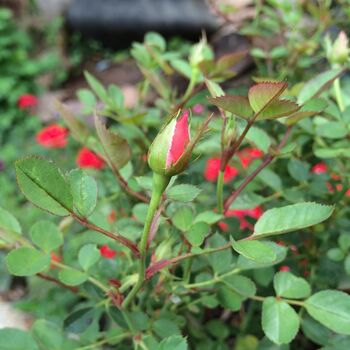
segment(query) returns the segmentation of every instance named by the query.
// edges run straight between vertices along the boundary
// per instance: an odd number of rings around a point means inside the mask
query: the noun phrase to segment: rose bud
[[[186,167],[188,163],[191,151],[189,129],[188,123],[189,114],[186,110],[179,116],[180,112],[158,133],[149,150],[148,161],[150,168],[156,173],[160,175],[171,176],[181,173]]]

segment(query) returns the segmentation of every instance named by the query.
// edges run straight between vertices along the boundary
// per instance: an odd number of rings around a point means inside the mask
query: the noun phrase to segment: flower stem
[[[142,287],[145,280],[147,248],[148,238],[153,220],[162,197],[162,195],[170,181],[170,177],[161,175],[154,173],[153,178],[153,186],[152,195],[148,209],[143,231],[140,242],[139,247],[140,258],[139,263],[139,271],[138,280],[130,292],[127,296],[122,305],[123,308],[127,308],[135,297],[138,292]]]
[[[218,175],[217,182],[217,202],[218,212],[219,214],[223,214],[224,207],[223,206],[223,193],[224,175],[224,171],[220,170]]]
[[[333,85],[334,92],[337,103],[341,112],[343,112],[345,109],[345,107],[342,93],[340,83],[340,79],[338,78],[334,80]]]

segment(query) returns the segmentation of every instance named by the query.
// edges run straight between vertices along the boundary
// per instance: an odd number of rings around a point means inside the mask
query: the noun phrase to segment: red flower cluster
[[[67,139],[68,131],[67,129],[59,125],[55,124],[54,124],[44,128],[40,131],[37,133],[36,138],[37,143],[42,146],[48,148],[61,148],[65,147],[68,141]]]
[[[220,167],[220,158],[209,158],[207,162],[204,174],[204,176],[207,181],[216,181],[217,178],[219,173]],[[239,171],[234,167],[227,165],[224,172],[224,182],[228,182],[236,176],[238,175]]]
[[[246,216],[251,218],[256,219],[260,218],[263,213],[262,207],[258,206],[252,209],[245,209],[237,210],[239,209],[228,210],[225,215],[227,217],[235,217],[239,220],[240,224],[240,229],[244,229],[247,228],[251,229],[253,228],[251,224],[246,220]],[[223,222],[219,222],[219,226],[223,231],[227,231],[228,227],[228,225],[227,224]]]
[[[316,164],[312,167],[311,172],[315,174],[322,174],[327,172],[328,168],[326,164],[322,162]]]
[[[116,251],[112,249],[106,244],[102,245],[99,250],[101,251],[100,252],[101,256],[107,259],[113,259],[116,255]]]
[[[327,173],[328,169],[327,165],[325,163],[321,162],[316,164],[312,167],[311,172],[318,175]],[[329,182],[326,183],[329,193],[334,193],[335,188],[338,191],[342,191],[343,187],[344,186],[340,183],[336,184],[335,187]],[[333,180],[341,180],[341,176],[340,175],[335,173],[331,173],[330,175]],[[346,189],[348,190],[344,194],[348,197],[350,197],[350,189]]]
[[[263,156],[263,152],[256,148],[246,148],[238,153],[238,157],[240,161],[243,168],[247,168],[252,161]],[[204,176],[207,181],[216,181],[219,173],[220,167],[220,158],[209,158],[207,161],[204,173]],[[229,165],[227,165],[224,171],[224,182],[228,182],[238,175],[239,173],[238,169]]]
[[[38,103],[37,97],[31,94],[23,94],[18,98],[17,103],[18,108],[24,110],[37,106],[37,101]]]
[[[243,168],[247,168],[254,160],[263,156],[263,152],[260,149],[256,148],[246,148],[244,149],[238,153],[238,158],[239,158]]]
[[[77,165],[81,168],[88,168],[101,169],[105,166],[105,162],[93,152],[84,146],[79,152],[77,156],[76,161]]]
[[[60,263],[62,260],[62,258],[55,253],[53,252],[51,252],[51,260],[50,269],[55,269],[56,267],[54,263],[51,262],[55,262]]]

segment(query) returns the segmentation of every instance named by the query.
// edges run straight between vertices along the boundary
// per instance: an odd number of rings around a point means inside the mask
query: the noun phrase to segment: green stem
[[[340,79],[338,78],[334,80],[333,85],[334,92],[337,103],[341,112],[343,112],[345,109],[345,107],[342,93],[340,83]]]
[[[191,257],[185,262],[184,273],[183,279],[186,284],[189,283],[191,274],[191,269],[192,265],[193,257]]]
[[[154,173],[153,178],[153,186],[152,195],[148,209],[143,231],[140,242],[139,247],[140,256],[138,280],[130,292],[127,296],[122,305],[123,308],[127,308],[135,297],[138,292],[142,287],[145,280],[146,265],[147,247],[149,234],[153,219],[157,210],[162,197],[162,195],[170,181],[170,177],[165,176]]]
[[[224,176],[224,171],[221,171],[220,169],[217,180],[217,205],[219,214],[223,214],[224,209],[223,202],[223,194]]]

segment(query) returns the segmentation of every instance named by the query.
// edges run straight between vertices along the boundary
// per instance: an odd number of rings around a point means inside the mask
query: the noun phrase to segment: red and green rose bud
[[[176,117],[171,120],[158,134],[150,147],[148,157],[148,162],[151,169],[157,174],[170,177],[178,174],[184,171],[189,161],[192,149],[190,139],[189,124],[188,126],[189,113],[185,110],[182,114],[178,113]]]
[[[336,65],[343,65],[349,62],[350,56],[349,40],[345,32],[341,31],[336,39],[332,44],[329,35],[326,39],[326,46],[327,56],[330,62]]]

